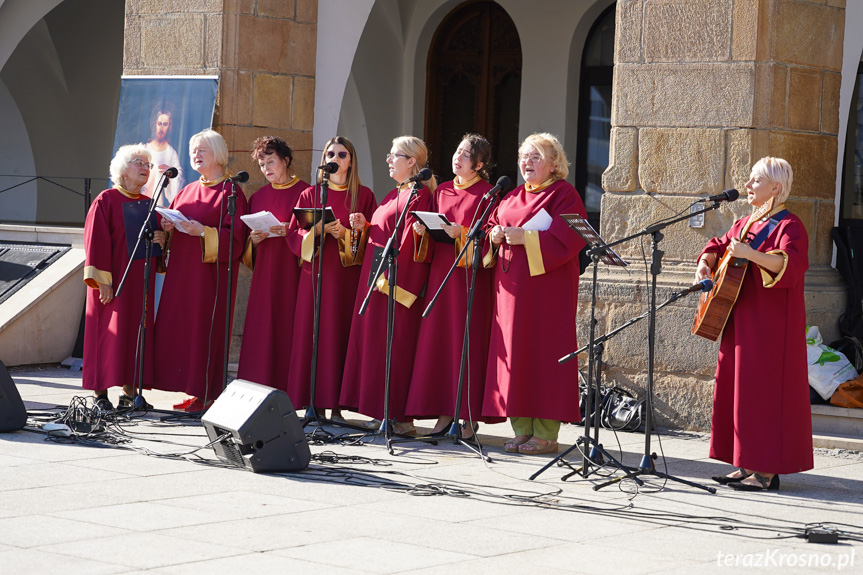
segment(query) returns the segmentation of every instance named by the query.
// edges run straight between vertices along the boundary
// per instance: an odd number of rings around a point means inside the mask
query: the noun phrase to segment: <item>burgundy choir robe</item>
[[[357,315],[368,290],[369,276],[374,274],[372,263],[376,247],[384,247],[392,233],[401,210],[410,199],[409,211],[429,211],[432,205],[432,196],[427,187],[421,186],[417,195],[411,199],[410,188],[392,190],[383,200],[372,216],[366,249],[356,297],[340,397],[340,405],[374,418],[382,419],[384,415],[387,308],[389,288],[389,279],[386,272],[377,283],[379,288],[373,291],[364,315]],[[424,305],[422,294],[428,275],[428,264],[414,260],[413,217],[408,213],[400,230],[395,311],[390,379],[389,419],[404,420],[408,389],[412,373],[417,333]]]
[[[455,270],[437,300],[430,314],[421,320],[413,372],[406,409],[408,416],[422,418],[455,414],[456,402],[467,308],[467,293],[471,272],[471,258],[467,257],[467,266]],[[452,181],[443,183],[435,190],[432,211],[443,213],[449,221],[462,226],[462,237],[457,238],[454,247],[449,244],[438,244],[434,246],[426,294],[429,301],[437,292],[462,246],[474,218],[479,218],[488,204],[482,197],[493,186],[480,178],[477,182],[464,189],[458,189]],[[464,419],[489,420],[482,417],[482,410],[492,306],[491,272],[480,265],[477,271],[471,321],[468,363],[470,370],[466,369],[459,416]]]
[[[181,391],[206,401],[217,398],[223,389],[224,377],[224,344],[226,319],[229,242],[234,241],[232,285],[230,300],[233,306],[237,287],[237,277],[247,229],[239,217],[248,213],[246,196],[237,188],[236,207],[236,224],[232,233],[228,211],[229,182],[225,181],[207,187],[199,180],[184,187],[172,201],[171,208],[179,210],[190,220],[196,220],[205,226],[205,238],[193,237],[176,229],[172,234],[166,274],[155,328],[156,350],[155,387],[168,391]]]
[[[323,268],[315,394],[315,407],[337,410],[354,306],[360,282],[362,259],[359,252],[355,264],[352,255],[349,229],[340,240],[327,235],[324,243]],[[290,368],[288,380],[288,394],[296,408],[310,405],[311,362],[312,358],[315,294],[320,253],[320,238],[300,228],[295,217],[291,223],[292,232],[291,241],[294,251],[301,256],[302,264],[293,330],[293,345],[290,355]],[[327,204],[345,227],[349,228],[350,200],[349,190],[330,185]],[[356,211],[362,213],[370,222],[377,206],[373,192],[362,185],[358,191]],[[310,187],[300,195],[298,206],[306,208],[320,207],[320,187]],[[316,249],[314,268],[310,261]],[[367,234],[361,234],[357,239],[362,242]]]
[[[768,473],[786,474],[813,469],[813,451],[805,340],[806,324],[804,297],[804,275],[808,267],[808,235],[800,219],[789,213],[773,230],[757,251],[782,255],[785,261],[782,271],[774,275],[750,262],[739,295],[722,334],[716,376],[709,456],[736,466]],[[738,237],[749,219],[741,217],[723,237],[711,240],[702,252],[723,255],[732,237]],[[756,235],[767,223],[758,221],[749,231]]]
[[[490,219],[488,226],[521,227],[544,209],[552,219],[548,230],[525,232],[525,245],[510,246],[503,240],[496,253],[496,265],[487,257],[486,265],[494,265],[493,286],[495,294],[483,411],[485,417],[529,417],[574,422],[580,421],[577,361],[558,364],[559,358],[577,349],[576,322],[579,276],[578,254],[585,241],[561,218],[560,214],[577,213],[586,218],[586,210],[575,188],[562,179],[531,193],[522,185],[504,198]]]
[[[249,239],[244,261],[253,271],[248,301],[238,368],[238,378],[265,385],[285,391],[290,363],[295,306],[300,272],[298,257],[291,251],[288,240],[292,232],[289,228],[286,237],[270,237],[253,247]],[[269,210],[279,222],[290,223],[293,216],[292,210],[297,204],[297,199],[309,185],[295,177],[289,187],[280,189],[268,184],[253,194],[249,200],[249,214]]]
[[[149,198],[145,196],[130,197],[117,189],[108,189],[99,194],[90,207],[85,224],[85,258],[84,281],[92,289],[87,289],[83,367],[83,388],[93,390],[105,390],[112,386],[137,383],[136,361],[137,337],[141,319],[144,287],[144,258],[133,262],[120,296],[116,296],[116,291],[129,260],[124,221],[123,204]],[[144,386],[150,386],[153,378],[153,318],[156,266],[154,257],[151,262],[147,305],[143,381]],[[99,301],[98,283],[112,285],[115,296],[106,306]]]

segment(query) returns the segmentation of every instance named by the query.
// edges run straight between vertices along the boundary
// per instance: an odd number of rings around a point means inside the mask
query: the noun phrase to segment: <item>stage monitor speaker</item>
[[[290,399],[285,392],[245,380],[237,379],[230,384],[202,417],[202,421],[210,441],[216,441],[213,446],[217,457],[222,461],[254,472],[297,471],[308,467],[311,455],[304,431]]]
[[[22,429],[26,425],[27,419],[27,415],[25,407],[16,387],[4,364],[0,361],[0,432],[8,432]]]

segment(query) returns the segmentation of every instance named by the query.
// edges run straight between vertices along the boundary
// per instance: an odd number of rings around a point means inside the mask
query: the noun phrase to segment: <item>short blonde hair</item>
[[[767,156],[761,159],[752,167],[751,173],[766,179],[771,182],[779,183],[782,188],[776,197],[776,201],[783,204],[789,197],[793,181],[793,171],[791,166],[785,159]]]
[[[123,181],[126,174],[129,163],[135,156],[143,156],[147,158],[148,162],[151,160],[151,154],[144,143],[125,145],[120,147],[115,154],[110,163],[109,171],[111,180],[114,186],[123,186]]]
[[[411,176],[418,174],[423,168],[427,167],[428,157],[428,149],[424,141],[417,137],[405,135],[393,139],[392,143],[400,152],[416,160],[412,170]],[[427,181],[423,183],[430,191],[434,192],[437,186],[437,179],[433,176]]]
[[[570,163],[567,159],[566,154],[562,146],[557,137],[549,133],[534,133],[526,138],[519,147],[519,153],[527,146],[531,146],[537,150],[543,158],[549,158],[552,163],[555,167],[552,173],[553,180],[563,180],[568,176]]]
[[[216,161],[223,169],[227,166],[229,159],[228,149],[224,139],[219,133],[211,129],[205,129],[191,137],[189,142],[190,156],[192,155],[192,148],[198,141],[202,141],[212,149]]]

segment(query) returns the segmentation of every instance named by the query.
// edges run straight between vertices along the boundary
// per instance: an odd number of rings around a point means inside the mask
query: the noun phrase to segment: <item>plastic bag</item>
[[[841,353],[823,344],[821,336],[817,326],[809,326],[806,333],[807,345],[808,378],[810,386],[824,399],[829,401],[838,386],[842,383],[856,378],[858,374],[848,359]]]

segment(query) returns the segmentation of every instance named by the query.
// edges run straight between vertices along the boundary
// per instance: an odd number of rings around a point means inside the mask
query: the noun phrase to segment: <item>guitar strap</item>
[[[788,216],[790,213],[787,209],[783,209],[772,216],[766,225],[755,236],[749,244],[751,248],[757,250],[769,236],[781,220]]]

